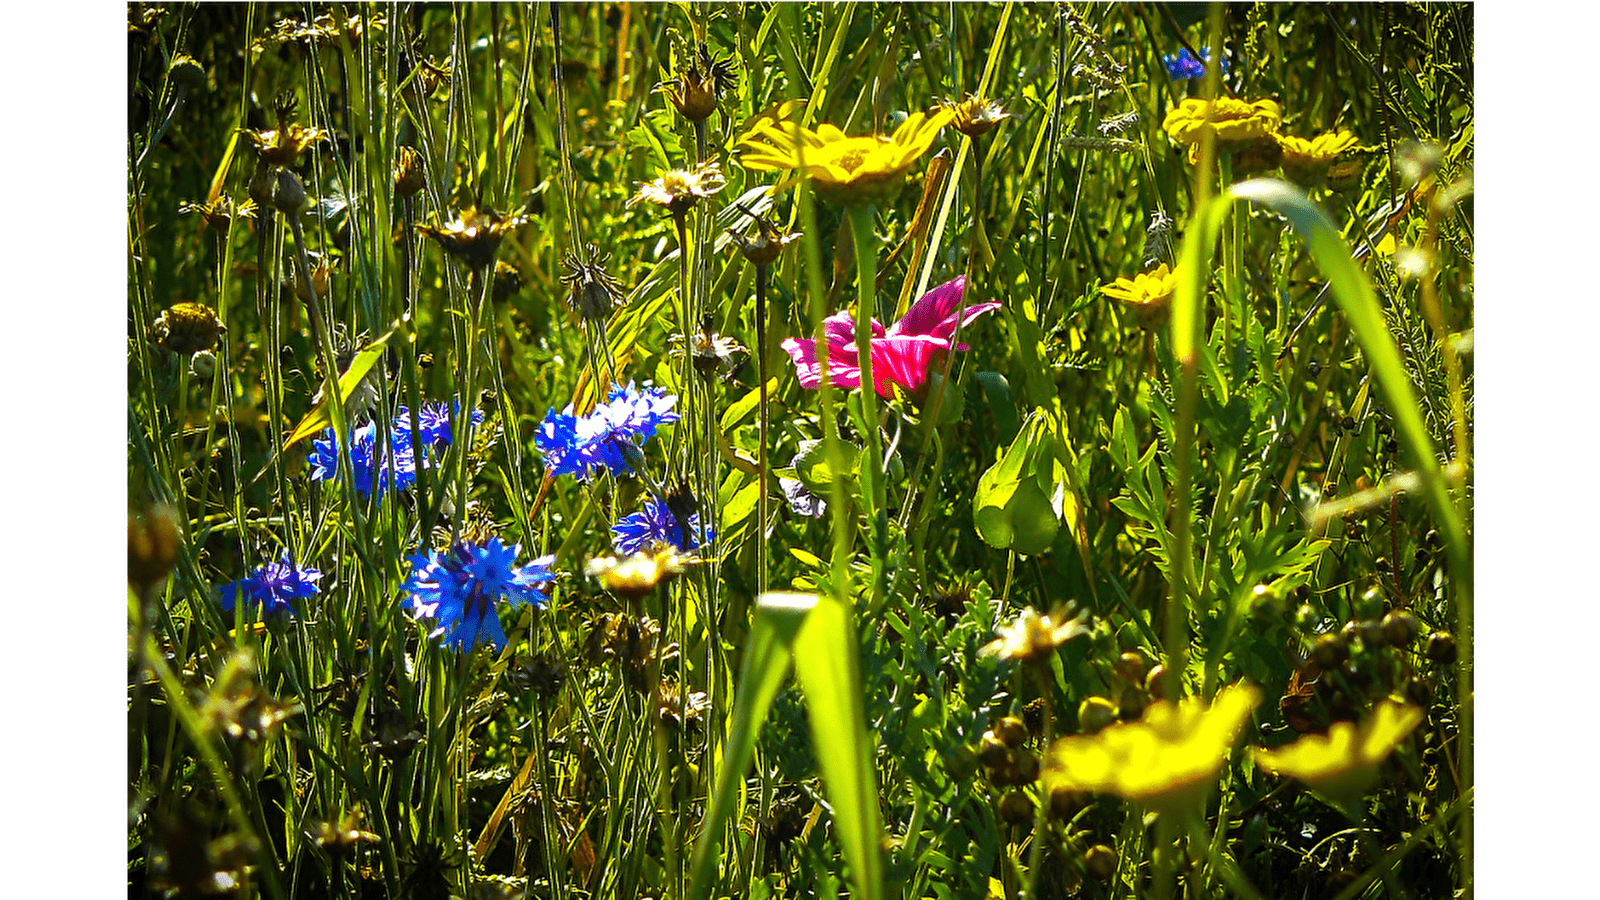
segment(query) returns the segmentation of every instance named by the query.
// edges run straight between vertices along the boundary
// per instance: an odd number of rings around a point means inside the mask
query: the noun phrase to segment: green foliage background
[[[1228,48],[1227,92],[1279,100],[1286,133],[1307,137],[1346,127],[1361,138],[1353,186],[1311,191],[1361,262],[1468,531],[1471,527],[1472,365],[1454,350],[1472,330],[1473,28],[1465,5],[909,4],[262,5],[129,8],[128,452],[130,507],[171,506],[181,535],[171,578],[130,598],[129,895],[198,892],[219,871],[268,896],[680,896],[728,737],[754,608],[762,588],[810,590],[855,601],[861,706],[872,741],[888,891],[902,897],[1215,895],[1237,870],[1263,896],[1450,895],[1470,877],[1470,573],[1446,558],[1471,559],[1413,488],[1315,522],[1317,508],[1413,468],[1326,273],[1282,217],[1263,207],[1232,207],[1201,308],[1203,357],[1187,400],[1170,336],[1098,294],[1103,284],[1150,269],[1152,215],[1168,216],[1176,249],[1202,196],[1216,195],[1159,127],[1167,110],[1205,86],[1169,78],[1160,58],[1187,43]],[[808,221],[792,190],[767,200],[772,178],[737,165],[743,123],[775,103],[807,97],[809,120],[864,134],[988,83],[1012,118],[976,143],[948,128],[933,149],[958,165],[955,186],[933,185],[934,229],[908,237],[930,163],[919,163],[898,199],[875,209],[879,320],[889,322],[920,290],[969,273],[969,298],[1005,305],[969,327],[936,422],[923,398],[900,396],[886,414],[885,507],[832,457],[852,501],[826,518],[799,516],[720,450],[754,460],[760,447],[757,362],[726,383],[685,384],[668,339],[681,332],[673,220],[628,199],[667,168],[692,168],[697,135],[660,92],[699,41],[738,75],[704,136],[729,183],[694,215],[714,328],[761,353],[753,297],[756,274],[723,233],[749,224],[727,201],[740,197],[806,234],[770,271],[771,462],[783,468],[824,431],[823,409],[776,345],[857,300],[846,214],[820,203]],[[1186,694],[1248,679],[1267,695],[1244,742],[1276,747],[1295,736],[1276,701],[1293,693],[1320,636],[1345,633],[1353,659],[1315,688],[1310,715],[1324,724],[1392,692],[1428,711],[1359,810],[1338,810],[1234,754],[1186,866],[1135,806],[1100,796],[1021,824],[997,812],[1010,792],[1048,810],[1040,787],[997,785],[973,757],[985,731],[1009,713],[1030,724],[1029,753],[1078,728],[1079,704],[1103,696],[1132,717],[1152,696],[1114,670],[1120,653],[1167,660],[1164,628],[1178,623]],[[532,438],[548,410],[594,397],[594,347],[565,301],[561,257],[593,242],[627,293],[606,331],[619,380],[654,381],[703,416],[645,448],[652,478],[701,485],[701,515],[716,515],[719,553],[646,603],[677,650],[654,663],[681,693],[705,692],[705,712],[664,726],[646,679],[649,642],[607,632],[634,610],[582,575],[584,560],[611,552],[609,525],[642,502],[640,483],[546,481]],[[325,316],[347,353],[400,325],[376,368],[380,406],[465,395],[490,421],[413,490],[375,503],[306,476],[308,441],[275,455],[323,382],[315,333],[291,286],[295,241],[264,212],[218,232],[182,209],[217,190],[241,204],[256,160],[239,128],[271,128],[276,96],[329,135],[296,169],[315,206],[301,218],[309,248],[332,269]],[[786,688],[774,700],[721,844],[716,896],[835,896],[852,884],[800,693]],[[420,546],[487,530],[555,560],[563,574],[547,611],[506,619],[511,647],[462,659],[432,649],[398,607],[408,556]],[[521,284],[501,300],[412,227],[475,204],[530,215],[499,247]],[[289,625],[226,618],[214,591],[287,549],[324,572],[324,592]],[[1085,614],[1091,629],[1036,672],[978,653],[1022,608]],[[227,326],[209,374],[148,341],[150,323],[177,301],[201,301]],[[1430,634],[1455,632],[1456,655],[1361,630],[1402,607]],[[397,146],[422,150],[427,188],[412,201],[393,195]],[[179,52],[199,62],[205,83],[181,91],[168,69]],[[847,397],[833,423],[852,447],[866,442]],[[349,813],[374,840],[318,840]],[[1419,141],[1438,149],[1426,176],[1406,167]],[[1118,861],[1103,879],[1086,861],[1103,844]],[[867,538],[878,513],[890,524],[880,558]],[[891,562],[885,591],[874,591],[870,562]],[[993,499],[1006,471],[1030,488]],[[844,537],[847,567],[829,566],[834,535]],[[805,260],[819,262],[824,297],[809,286]],[[446,72],[429,94],[420,61]],[[758,518],[770,506],[764,573]],[[1190,593],[1173,601],[1174,560]]]

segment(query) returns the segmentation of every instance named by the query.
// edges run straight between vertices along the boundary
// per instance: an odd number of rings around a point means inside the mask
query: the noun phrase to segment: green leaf
[[[403,327],[403,322],[397,324],[355,355],[346,371],[339,377],[338,388],[341,406],[349,400],[358,386],[380,359],[389,340]],[[286,439],[283,449],[285,451],[304,438],[321,432],[331,424],[331,406],[326,396],[300,422]]]
[[[873,743],[867,732],[859,653],[852,611],[847,605],[830,597],[816,601],[794,645],[796,672],[805,695],[815,751],[833,811],[834,823],[854,886],[855,898],[874,900],[883,896],[882,827],[877,798]]]
[[[733,809],[740,785],[751,762],[757,737],[790,665],[797,635],[819,598],[812,594],[769,592],[762,595],[756,605],[734,701],[726,751],[718,772],[718,783],[691,861],[691,886],[687,896],[710,897],[719,840]]]
[[[859,899],[877,900],[883,896],[881,846],[884,831],[878,809],[873,746],[866,729],[858,646],[851,608],[839,601],[806,593],[767,592],[758,599],[734,701],[730,732],[711,805],[691,862],[691,882],[687,897],[710,897],[718,846],[754,752],[756,739],[792,660],[805,697],[814,745],[834,817],[834,823]]]
[[[1055,433],[1044,410],[1035,410],[1026,428],[1008,448],[1001,460],[981,476],[974,502],[974,522],[980,536],[993,547],[1034,555],[1050,548],[1059,529],[1064,493],[1063,479],[1055,476],[1059,466]]]
[[[826,496],[832,485],[835,473],[829,463],[821,441],[803,441],[792,464],[798,479],[813,493],[819,496]],[[860,449],[851,444],[842,441],[839,448],[847,470],[844,474],[847,478],[857,468]]]

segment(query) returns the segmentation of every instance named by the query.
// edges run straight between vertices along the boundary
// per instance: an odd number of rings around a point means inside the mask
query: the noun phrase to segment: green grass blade
[[[719,768],[718,783],[691,862],[690,897],[708,897],[715,874],[718,841],[733,810],[739,784],[750,764],[759,732],[792,660],[797,636],[819,599],[813,594],[772,592],[762,595],[756,606],[736,693],[726,753]]]
[[[1285,217],[1307,243],[1315,261],[1328,280],[1333,295],[1349,321],[1394,418],[1397,435],[1422,483],[1423,492],[1449,548],[1454,576],[1471,579],[1470,555],[1464,524],[1450,497],[1449,488],[1396,344],[1371,287],[1330,218],[1289,184],[1275,179],[1256,179],[1233,186],[1229,192],[1233,197],[1264,204]]]
[[[865,727],[864,695],[852,609],[832,599],[815,604],[795,645],[796,672],[805,693],[815,751],[833,810],[835,826],[849,866],[856,900],[878,900],[883,897],[883,872],[881,854],[883,827],[878,806],[873,749]]]

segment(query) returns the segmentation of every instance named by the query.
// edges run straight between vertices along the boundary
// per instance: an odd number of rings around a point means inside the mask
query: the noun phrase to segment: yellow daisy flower
[[[1172,142],[1190,145],[1189,158],[1191,163],[1197,162],[1199,146],[1207,132],[1215,133],[1218,152],[1233,152],[1274,136],[1282,122],[1281,108],[1274,100],[1266,99],[1251,102],[1222,96],[1211,102],[1191,97],[1169,111],[1163,120],[1162,127]]]
[[[741,164],[753,171],[803,170],[822,200],[835,205],[859,205],[886,201],[896,194],[908,169],[929,149],[940,131],[954,120],[954,114],[946,108],[927,113],[919,112],[910,115],[890,136],[876,135],[848,136],[834,125],[821,124],[814,132],[764,116],[740,142]],[[786,187],[798,179],[792,178],[779,186]]]
[[[1178,287],[1179,275],[1177,271],[1169,268],[1165,262],[1151,272],[1138,274],[1131,278],[1121,277],[1100,289],[1103,295],[1128,305],[1142,324],[1148,327],[1158,327],[1166,321],[1170,308],[1171,301]]]
[[[1343,152],[1359,145],[1359,139],[1347,129],[1307,139],[1277,134],[1276,140],[1282,152],[1281,163],[1284,173],[1290,180],[1303,185],[1311,185],[1320,181],[1327,175],[1329,167]]]
[[[1197,697],[1177,703],[1158,701],[1149,706],[1139,722],[1112,725],[1092,735],[1063,737],[1050,748],[1043,776],[1048,791],[1097,792],[1113,794],[1162,812],[1191,810],[1202,803],[1222,768],[1235,741],[1262,697],[1255,687],[1241,683],[1223,689],[1209,706]]]
[[[1379,766],[1405,737],[1423,720],[1424,714],[1420,708],[1384,699],[1359,727],[1352,722],[1337,722],[1331,726],[1327,735],[1308,735],[1276,750],[1251,748],[1256,765],[1267,771],[1296,778],[1336,804],[1348,803],[1361,797],[1377,783]]]

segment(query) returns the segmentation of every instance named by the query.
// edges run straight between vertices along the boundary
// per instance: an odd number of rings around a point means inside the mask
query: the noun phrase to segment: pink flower
[[[1002,307],[998,300],[962,307],[961,301],[967,282],[963,276],[930,290],[915,302],[902,318],[886,329],[876,320],[871,320],[871,360],[875,390],[884,397],[892,396],[891,383],[910,390],[918,388],[926,380],[929,366],[943,351],[970,349],[966,344],[951,344],[958,320],[963,328],[983,314]],[[855,321],[849,313],[842,311],[824,320],[831,384],[842,387],[858,387],[862,384],[855,339]],[[817,389],[821,379],[814,338],[787,338],[781,344],[794,360],[802,387]]]

